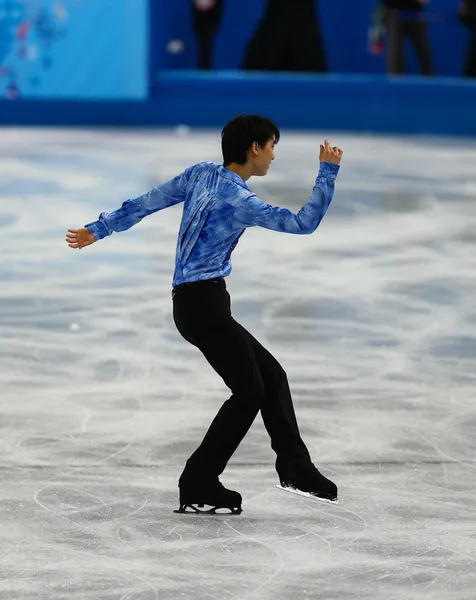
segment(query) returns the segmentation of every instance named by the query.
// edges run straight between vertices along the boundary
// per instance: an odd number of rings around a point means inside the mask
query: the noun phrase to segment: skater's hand
[[[66,238],[68,245],[72,248],[77,249],[81,249],[86,246],[90,245],[96,242],[96,237],[86,228],[76,229],[78,230],[69,229]]]
[[[324,145],[320,145],[320,154],[319,158],[321,162],[326,162],[334,164],[340,164],[343,155],[343,151],[337,147],[331,147],[329,140],[324,140]]]

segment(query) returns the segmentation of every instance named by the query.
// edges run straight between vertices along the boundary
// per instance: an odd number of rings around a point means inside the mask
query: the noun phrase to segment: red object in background
[[[370,49],[370,53],[373,55],[380,55],[386,52],[386,46],[385,42],[381,41],[376,41],[371,44]]]
[[[30,24],[27,22],[23,22],[18,26],[17,33],[17,39],[21,41],[25,41],[28,35],[30,28]]]

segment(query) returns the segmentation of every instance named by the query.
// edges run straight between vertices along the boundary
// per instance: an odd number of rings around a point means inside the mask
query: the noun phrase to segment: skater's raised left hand
[[[331,147],[330,143],[327,139],[324,141],[324,145],[320,145],[320,154],[319,158],[321,162],[326,162],[334,164],[340,164],[343,155],[343,151],[338,147]]]

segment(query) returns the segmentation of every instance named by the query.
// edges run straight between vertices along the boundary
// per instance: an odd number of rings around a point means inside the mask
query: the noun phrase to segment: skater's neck
[[[243,165],[236,163],[232,163],[228,164],[225,168],[233,172],[243,179],[245,182],[252,177],[253,173],[253,165],[249,162]]]

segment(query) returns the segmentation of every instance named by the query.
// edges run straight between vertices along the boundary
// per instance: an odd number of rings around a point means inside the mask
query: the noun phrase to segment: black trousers
[[[200,445],[187,462],[185,471],[204,477],[215,477],[221,474],[260,411],[266,428],[271,438],[271,445],[277,456],[276,466],[279,474],[293,463],[302,466],[312,465],[309,453],[300,435],[286,374],[277,360],[243,327],[232,317],[230,297],[223,278],[212,282],[201,282],[176,287],[173,292],[173,317],[178,330],[184,339],[198,348],[213,368],[223,379],[232,392],[231,397],[223,404]]]
[[[416,52],[420,65],[421,73],[425,75],[433,75],[434,73],[428,35],[427,24],[421,21],[405,19],[397,9],[388,9],[387,16],[388,38],[388,51],[387,72],[390,74],[404,74],[404,46],[405,38],[409,38]]]

